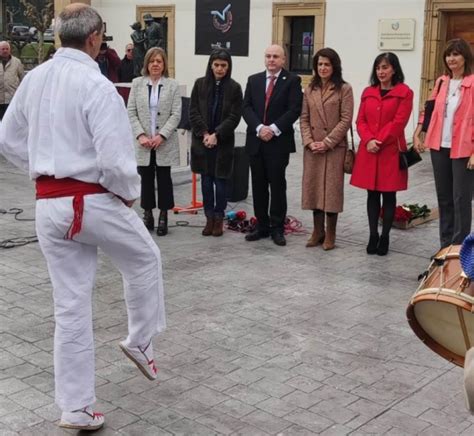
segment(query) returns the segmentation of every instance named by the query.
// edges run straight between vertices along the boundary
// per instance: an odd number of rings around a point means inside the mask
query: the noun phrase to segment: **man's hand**
[[[376,153],[380,150],[380,146],[382,143],[381,141],[374,139],[373,139],[369,141],[366,146],[369,153]]]
[[[273,130],[268,126],[264,126],[260,129],[259,134],[259,138],[265,142],[267,142],[271,140],[273,138],[274,134]]]
[[[145,134],[141,134],[138,138],[138,141],[141,146],[148,149],[152,149],[153,147],[152,142],[151,144],[151,139],[146,136]]]
[[[211,134],[207,134],[204,138],[203,143],[207,148],[214,148],[217,144],[217,137],[215,133]]]

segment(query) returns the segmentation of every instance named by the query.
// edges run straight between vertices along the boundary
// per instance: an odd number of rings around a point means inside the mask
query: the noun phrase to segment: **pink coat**
[[[379,86],[369,86],[363,92],[356,124],[361,141],[358,149],[350,183],[354,186],[365,189],[388,192],[407,190],[408,171],[399,169],[399,150],[405,151],[407,147],[405,138],[404,129],[409,120],[413,103],[413,92],[407,85],[400,83],[392,88],[382,99]],[[366,146],[371,139],[376,139],[382,142],[380,149],[377,153],[369,153]]]
[[[453,131],[450,155],[452,159],[469,157],[474,154],[474,75],[472,74],[463,78],[461,85],[461,94],[458,107],[455,112],[453,122]],[[435,150],[439,150],[441,145],[445,106],[449,86],[450,76],[444,75],[437,79],[436,83],[431,95],[430,99],[435,99],[435,104],[427,134],[424,142],[428,148]],[[424,115],[423,112],[420,116],[419,122],[422,123]],[[439,85],[440,80],[442,82],[440,88]]]

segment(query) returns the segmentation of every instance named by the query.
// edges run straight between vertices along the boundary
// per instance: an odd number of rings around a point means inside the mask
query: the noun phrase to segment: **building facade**
[[[406,78],[406,82],[415,92],[415,108],[419,107],[433,86],[435,78],[443,70],[442,53],[445,41],[453,37],[464,37],[474,46],[474,2],[470,0],[352,0],[290,1],[248,0],[248,54],[234,57],[233,77],[245,87],[247,76],[263,69],[263,53],[266,47],[273,42],[283,45],[287,52],[288,68],[301,76],[305,84],[311,76],[312,54],[320,48],[326,46],[334,48],[341,56],[345,80],[353,85],[356,103],[363,89],[367,85],[374,57],[386,49],[390,49],[399,56]],[[230,0],[143,0],[136,3],[130,0],[91,0],[90,4],[100,12],[107,24],[107,32],[114,38],[110,44],[122,55],[126,44],[130,42],[131,24],[135,21],[143,21],[144,14],[149,13],[164,25],[170,64],[170,72],[187,90],[188,96],[196,78],[204,74],[208,55],[196,54],[198,39],[209,30],[199,26],[197,15],[214,13],[221,25],[225,22],[224,9],[229,5],[227,12],[232,12],[242,0],[234,3]],[[406,133],[410,135],[416,125],[417,114],[415,110]],[[233,26],[243,26],[234,13]]]

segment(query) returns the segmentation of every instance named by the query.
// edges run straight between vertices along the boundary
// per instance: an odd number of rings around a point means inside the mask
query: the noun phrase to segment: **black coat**
[[[266,72],[258,73],[249,77],[245,92],[242,115],[248,126],[247,131],[246,150],[249,155],[256,155],[263,144],[268,144],[268,148],[274,153],[282,154],[295,152],[295,145],[293,125],[300,116],[302,105],[301,78],[285,70],[281,70],[269,101],[266,123],[263,123],[265,107],[266,81]],[[261,124],[270,125],[274,123],[281,132],[281,136],[275,136],[267,143],[260,140],[256,135],[256,127]]]
[[[208,108],[209,90],[204,76],[196,80],[191,95],[190,110],[189,114],[192,133],[191,152],[191,168],[194,173],[203,174],[213,174],[219,178],[230,178],[233,166],[233,150],[235,143],[235,139],[234,132],[239,123],[241,118],[242,102],[242,90],[240,85],[232,79],[228,79],[224,87],[223,94],[222,112],[219,125],[215,127],[215,131],[217,138],[217,153],[215,161],[215,168],[208,168],[208,163],[213,160],[208,159],[208,150],[203,143],[203,134],[208,131]]]

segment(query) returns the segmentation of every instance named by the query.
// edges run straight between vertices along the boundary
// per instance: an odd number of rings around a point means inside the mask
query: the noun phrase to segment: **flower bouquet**
[[[400,229],[407,229],[419,225],[437,218],[438,216],[438,209],[430,210],[426,204],[421,206],[417,203],[415,204],[406,204],[400,205],[396,207],[393,226]],[[383,216],[383,209],[382,207],[380,215],[381,219]]]

